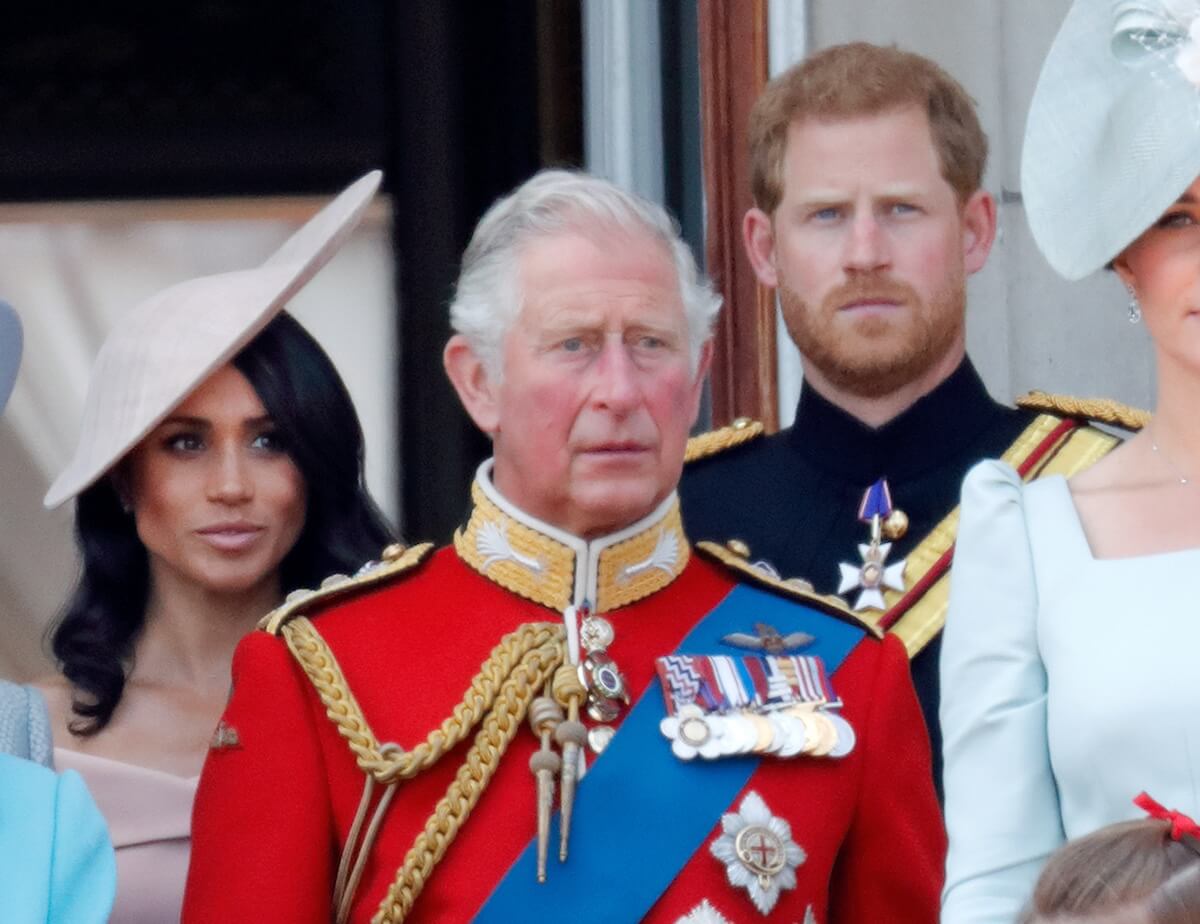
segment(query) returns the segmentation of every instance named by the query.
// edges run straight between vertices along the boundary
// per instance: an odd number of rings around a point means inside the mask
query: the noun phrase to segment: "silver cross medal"
[[[859,511],[859,520],[870,525],[870,542],[857,546],[863,562],[859,565],[844,563],[839,564],[841,577],[838,593],[845,594],[856,589],[861,590],[852,606],[854,610],[872,609],[885,610],[886,605],[883,595],[883,589],[904,590],[903,574],[906,562],[902,559],[889,565],[886,560],[892,544],[881,542],[885,521],[893,512],[889,489],[885,479],[880,479],[865,492]]]

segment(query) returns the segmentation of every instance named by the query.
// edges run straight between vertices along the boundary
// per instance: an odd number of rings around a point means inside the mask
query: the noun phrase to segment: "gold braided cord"
[[[326,713],[357,757],[360,768],[369,773],[368,767],[382,760],[380,744],[367,722],[360,707],[347,684],[334,655],[316,628],[307,617],[298,616],[280,627],[280,632],[293,656],[305,671],[326,709]]]
[[[352,694],[333,653],[310,620],[300,615],[282,627],[281,631],[290,650],[311,681],[326,709],[326,713],[355,755],[358,766],[380,783],[386,784],[399,779],[409,779],[431,766],[459,743],[492,705],[505,680],[530,652],[563,640],[565,633],[561,624],[527,623],[505,636],[493,650],[448,718],[411,751],[385,751],[370,727],[359,705]]]
[[[744,417],[739,417],[728,426],[696,435],[688,440],[685,452],[685,463],[693,462],[730,449],[756,438],[765,432],[764,424]]]
[[[1051,394],[1035,390],[1017,399],[1017,406],[1025,409],[1055,413],[1063,416],[1076,417],[1133,431],[1140,430],[1148,424],[1152,416],[1151,412],[1108,399],[1087,399],[1064,395]]]
[[[502,685],[495,706],[485,717],[465,760],[447,791],[415,840],[378,910],[372,919],[372,924],[393,924],[404,920],[436,867],[468,818],[498,768],[500,760],[523,723],[531,703],[566,658],[565,644],[561,632],[528,651],[513,668]]]

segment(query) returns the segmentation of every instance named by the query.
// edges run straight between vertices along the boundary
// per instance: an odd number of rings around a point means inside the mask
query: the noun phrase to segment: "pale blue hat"
[[[1021,168],[1023,197],[1032,234],[1051,266],[1067,279],[1078,279],[1104,266],[1157,220],[1200,174],[1200,0],[1075,0],[1055,39],[1040,74],[1027,123]]]
[[[0,301],[0,412],[4,408],[14,385],[21,358],[23,341],[20,321],[14,310],[7,303]]]

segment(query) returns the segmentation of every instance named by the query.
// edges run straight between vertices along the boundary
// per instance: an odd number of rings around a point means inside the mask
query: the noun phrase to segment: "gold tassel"
[[[567,860],[574,798],[582,746],[586,739],[586,728],[579,720],[579,708],[586,695],[586,690],[579,678],[577,667],[564,663],[555,672],[553,684],[554,700],[567,708],[567,720],[560,723],[555,731],[555,739],[562,746],[560,847],[559,856],[560,862]]]
[[[545,883],[550,822],[554,795],[554,780],[561,767],[561,758],[550,748],[550,738],[563,719],[562,710],[552,697],[542,696],[535,699],[531,705],[529,716],[530,725],[541,742],[540,750],[531,755],[530,768],[537,780],[537,878],[539,883]]]

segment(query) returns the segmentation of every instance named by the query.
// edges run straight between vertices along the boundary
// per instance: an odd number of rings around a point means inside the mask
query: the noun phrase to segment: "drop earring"
[[[1141,320],[1142,314],[1141,308],[1135,292],[1131,287],[1129,291],[1130,298],[1127,311],[1127,318],[1130,324],[1136,324]]]

